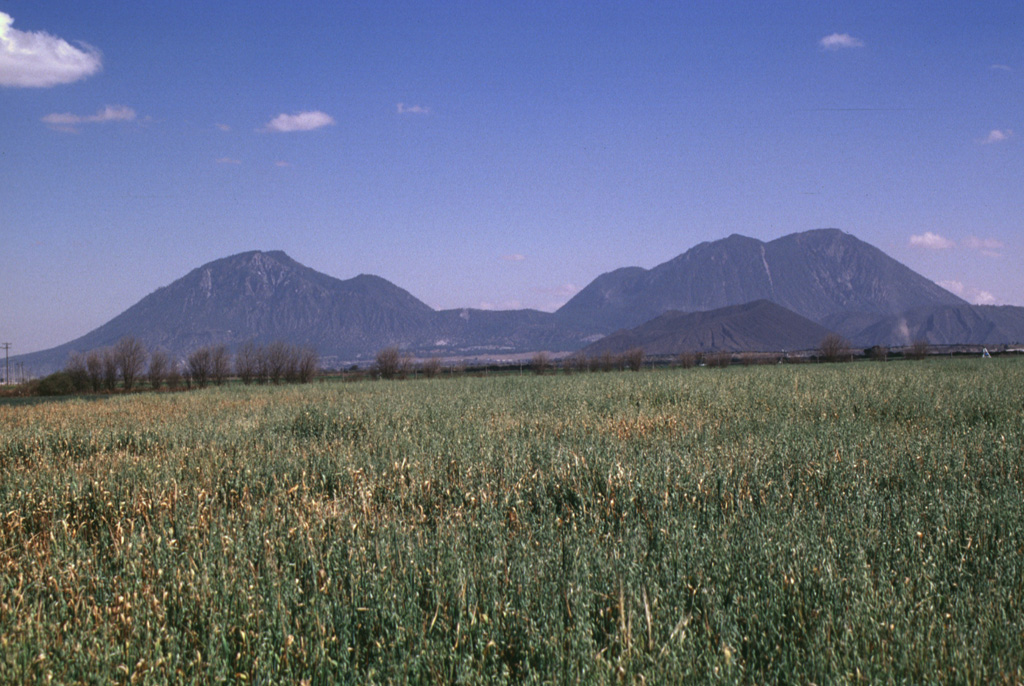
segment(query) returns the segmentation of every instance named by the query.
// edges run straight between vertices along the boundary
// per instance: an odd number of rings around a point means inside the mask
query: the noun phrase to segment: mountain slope
[[[150,349],[161,348],[180,358],[200,346],[222,342],[232,348],[249,339],[261,343],[279,340],[315,347],[323,357],[351,358],[386,345],[405,345],[433,326],[435,313],[430,307],[381,277],[362,275],[346,280],[338,280],[297,263],[281,251],[251,251],[216,260],[196,269],[166,287],[162,287],[104,325],[64,345],[22,357],[27,367],[50,369],[62,366],[71,352],[83,352],[111,345],[124,336],[136,336]]]
[[[621,269],[600,276],[556,312],[559,321],[587,331],[604,333],[637,325],[669,310],[706,311],[765,298],[818,323],[836,313],[862,312],[874,315],[897,314],[911,308],[929,305],[966,305],[964,301],[916,273],[874,247],[839,230],[823,229],[788,235],[767,243],[738,235],[697,246],[671,260],[648,270],[637,268]]]
[[[647,354],[672,355],[684,352],[723,352],[804,350],[816,348],[829,331],[812,321],[767,300],[760,300],[749,303],[701,312],[688,313],[671,311],[632,329],[618,331],[585,348],[583,352],[590,356],[605,353],[618,354],[635,347],[642,348]]]
[[[983,306],[961,305],[912,308],[900,314],[883,317],[871,322],[866,322],[854,317],[833,319],[836,329],[845,335],[856,345],[872,345],[905,346],[921,339],[935,345],[978,344],[993,345],[1024,342],[1024,308],[1009,306]]]

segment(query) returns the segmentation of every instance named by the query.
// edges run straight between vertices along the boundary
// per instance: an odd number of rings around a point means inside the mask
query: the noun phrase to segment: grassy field
[[[237,387],[0,407],[0,683],[341,683],[1006,682],[1024,681],[1024,362],[997,359],[675,370],[539,377],[465,378],[284,387]]]

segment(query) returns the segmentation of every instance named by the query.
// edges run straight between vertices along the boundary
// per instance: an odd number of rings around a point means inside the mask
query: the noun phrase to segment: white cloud
[[[0,11],[0,86],[25,87],[49,87],[73,82],[94,74],[101,69],[102,61],[98,50],[83,43],[76,47],[61,39],[44,32],[24,32],[12,28],[14,18]]]
[[[487,301],[479,302],[478,309],[485,310],[515,310],[523,308],[522,302],[515,299],[513,299],[498,303]]]
[[[228,125],[220,123],[216,123],[214,126],[221,131],[226,132],[230,132],[232,128]]]
[[[958,280],[949,280],[947,281],[938,281],[938,285],[973,304],[982,305],[995,304],[996,298],[991,292],[967,286]]]
[[[425,115],[430,113],[430,109],[419,105],[407,105],[401,102],[397,104],[397,114],[421,114]]]
[[[290,167],[293,165],[289,162],[281,160],[279,160],[274,162],[275,166],[280,167]]]
[[[991,257],[1001,257],[1001,251],[1004,245],[1001,241],[989,238],[985,239],[973,236],[970,236],[963,241],[963,245],[969,249],[977,251],[986,256]]]
[[[310,131],[336,123],[332,117],[321,111],[308,111],[292,114],[281,114],[274,118],[266,125],[265,130],[279,132]]]
[[[863,47],[865,42],[848,34],[833,33],[820,39],[819,44],[822,48],[829,50],[836,50],[848,48]]]
[[[950,249],[956,245],[953,241],[931,232],[925,232],[924,234],[911,236],[909,241],[911,246],[932,250],[941,250]]]
[[[973,296],[970,300],[973,303],[979,305],[986,305],[993,304],[997,301],[994,295],[987,291],[981,290],[975,292]]]
[[[525,255],[516,253],[504,255],[500,258],[504,261],[513,262],[520,262],[526,259]]]
[[[221,157],[216,160],[217,163],[222,164],[229,164],[236,165],[241,164],[241,161],[237,159],[226,157]]]
[[[77,115],[70,113],[53,113],[45,116],[40,120],[54,129],[67,132],[75,132],[78,125],[83,124],[134,121],[137,116],[135,110],[129,107],[118,105],[108,105],[93,115]]]
[[[958,296],[962,297],[965,292],[965,287],[962,282],[955,280],[950,280],[946,281],[940,281],[936,284]]]
[[[1002,130],[995,129],[990,131],[986,138],[981,142],[984,144],[990,144],[1002,142],[1010,139],[1013,135],[1013,131],[1008,129]]]
[[[990,66],[990,69],[994,70],[1011,72],[1014,70],[1010,66],[1003,64],[994,64]]]

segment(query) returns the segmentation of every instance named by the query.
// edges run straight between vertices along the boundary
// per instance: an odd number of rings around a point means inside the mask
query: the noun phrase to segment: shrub
[[[70,395],[76,392],[76,388],[72,378],[72,374],[68,371],[59,371],[41,379],[36,386],[35,392],[39,395],[44,396],[51,396]]]
[[[73,353],[69,358],[68,364],[65,370],[73,386],[75,392],[83,392],[88,390],[91,386],[88,372],[86,366],[85,357],[78,353]]]

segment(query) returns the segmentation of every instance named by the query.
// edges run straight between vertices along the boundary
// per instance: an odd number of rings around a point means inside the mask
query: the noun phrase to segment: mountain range
[[[474,309],[435,310],[401,288],[375,275],[362,275],[342,280],[303,266],[281,251],[250,251],[210,262],[152,293],[105,324],[61,346],[12,358],[37,375],[63,366],[72,352],[83,352],[111,345],[125,335],[137,336],[150,350],[159,348],[178,358],[203,345],[222,343],[233,349],[249,339],[262,344],[277,340],[315,347],[326,366],[368,362],[383,347],[396,346],[420,357],[504,356],[535,351],[571,352],[608,337],[601,347],[607,350],[616,341],[646,341],[652,352],[678,352],[683,349],[764,350],[815,348],[824,332],[837,331],[859,346],[904,345],[921,338],[933,343],[1010,343],[1024,340],[1024,307],[973,306],[852,235],[832,228],[790,234],[769,242],[738,235],[700,244],[654,268],[627,267],[600,275],[554,313],[531,310],[494,311]]]

